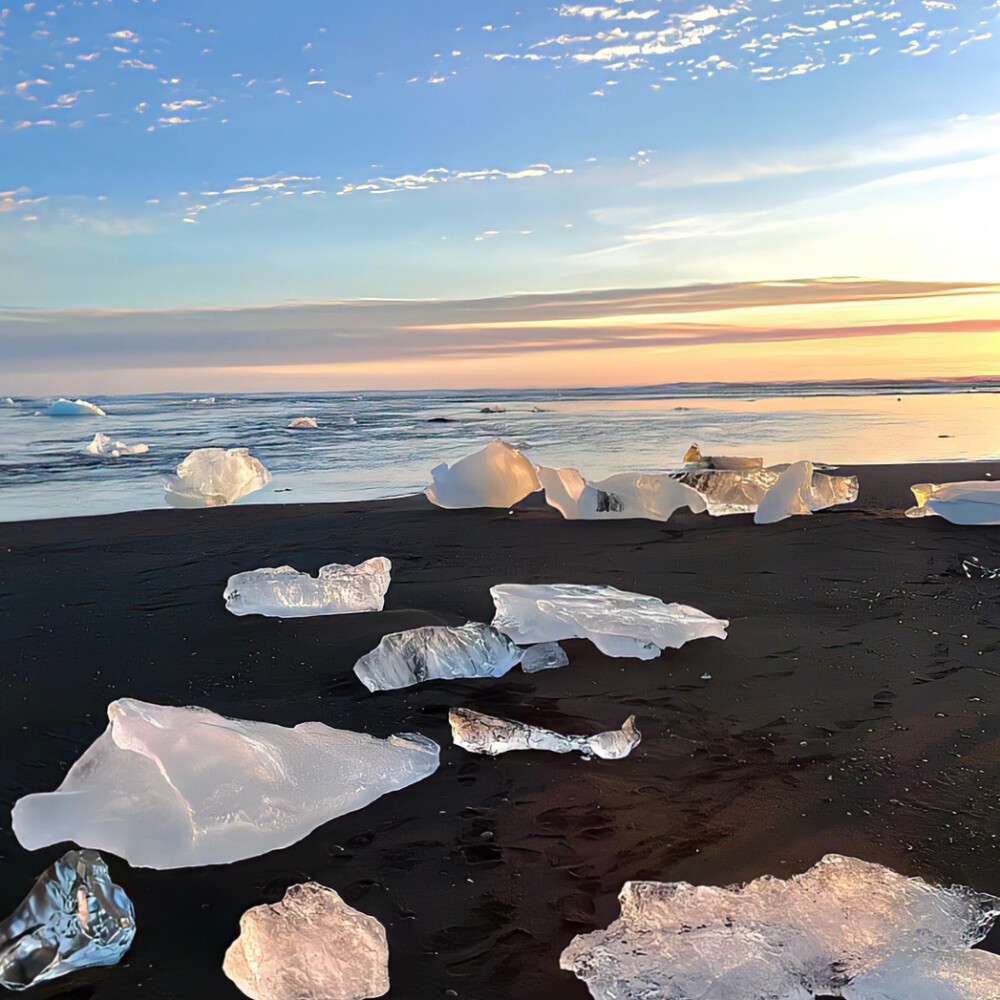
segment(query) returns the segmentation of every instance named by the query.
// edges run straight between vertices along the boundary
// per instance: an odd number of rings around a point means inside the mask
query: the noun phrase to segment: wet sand
[[[245,908],[279,898],[291,883],[314,878],[387,925],[393,999],[585,1000],[588,990],[558,966],[558,955],[574,934],[605,925],[617,915],[616,891],[630,877],[724,884],[803,870],[828,852],[846,853],[931,880],[1000,893],[1000,581],[966,579],[959,569],[963,557],[1000,567],[1000,530],[904,518],[910,483],[1000,477],[1000,463],[842,468],[861,477],[859,504],[762,527],[740,517],[678,514],[668,522],[568,523],[533,498],[507,511],[441,511],[420,497],[378,503],[153,511],[94,518],[0,524],[0,765],[2,776],[0,915],[6,916],[65,845],[28,854],[10,833],[9,808],[21,794],[56,788],[69,766],[105,727],[107,702],[122,695],[288,725],[312,719],[381,736],[411,729],[442,744],[442,768],[430,778],[326,825],[292,848],[229,866],[155,873],[106,858],[136,906],[139,933],[122,966],[79,973],[31,991],[36,998],[222,1000],[241,996],[220,970]],[[543,673],[467,682],[436,682],[403,691],[369,694],[352,674],[353,663],[390,631],[492,618],[489,587],[497,582],[599,582],[686,603],[731,621],[728,641],[702,640],[648,662],[608,659],[583,640],[566,642],[571,666]],[[283,563],[314,572],[327,561],[356,562],[376,554],[392,558],[393,580],[383,613],[284,621],[227,614],[220,594],[230,573]],[[634,713],[644,740],[627,760],[585,762],[575,755],[513,753],[490,760],[451,746],[447,710],[462,705],[576,734],[607,730]]]

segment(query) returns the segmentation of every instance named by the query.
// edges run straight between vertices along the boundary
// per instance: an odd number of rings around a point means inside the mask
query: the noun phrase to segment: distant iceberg
[[[12,407],[17,405],[12,397],[7,397],[3,398],[0,402],[3,405]]]
[[[317,421],[311,417],[297,417],[292,419],[288,425],[288,429],[303,430],[314,429],[318,429]]]
[[[239,616],[253,614],[284,618],[382,611],[384,604],[384,596],[390,583],[391,561],[384,557],[375,557],[356,565],[330,564],[320,568],[317,578],[291,567],[265,568],[231,575],[223,594],[228,611]]]
[[[250,455],[247,448],[203,448],[191,452],[177,468],[177,474],[168,478],[165,483],[165,499],[169,505],[184,507],[211,507],[232,504],[242,497],[261,489],[271,481],[271,474],[260,461]]]
[[[953,523],[961,525],[1000,525],[1000,482],[974,481],[964,481],[942,484],[917,484],[910,488],[918,504],[906,511],[906,516],[911,518],[938,515]]]
[[[507,508],[540,488],[540,484],[533,464],[519,451],[507,442],[498,439],[482,449],[463,458],[450,467],[446,464],[439,465],[432,470],[433,485],[424,490],[428,499],[437,506],[452,509],[487,507],[494,508]]]
[[[80,399],[74,401],[61,397],[55,401],[44,411],[44,415],[51,416],[106,416],[105,411],[94,403]]]
[[[142,443],[130,446],[121,441],[114,440],[107,435],[98,432],[84,450],[86,454],[102,457],[118,458],[124,456],[144,454],[149,452],[148,444]]]

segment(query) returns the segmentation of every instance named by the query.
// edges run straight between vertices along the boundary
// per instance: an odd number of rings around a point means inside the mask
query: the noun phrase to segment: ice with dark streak
[[[544,728],[484,714],[465,708],[456,708],[449,711],[449,722],[455,744],[469,752],[493,756],[516,750],[543,750],[559,753],[580,752],[587,760],[594,756],[609,760],[626,758],[640,741],[641,733],[635,728],[635,716],[630,716],[620,729],[599,733],[593,736],[566,735]]]
[[[594,1000],[809,1000],[818,995],[851,1000],[997,1000],[1000,996],[1000,956],[970,947],[984,938],[1000,911],[1000,899],[959,886],[944,888],[903,876],[881,865],[829,854],[808,871],[785,880],[765,875],[743,887],[694,886],[686,883],[626,882],[620,894],[621,916],[606,929],[577,936],[562,953],[559,965],[586,982]]]
[[[329,564],[321,567],[316,578],[287,566],[242,572],[231,576],[223,593],[227,610],[238,616],[253,614],[284,618],[382,611],[391,576],[391,561],[384,557],[374,557],[355,566],[347,564]]]
[[[519,643],[540,643],[572,638],[587,638],[607,656],[649,659],[657,657],[667,647],[678,648],[688,641],[708,637],[726,638],[727,620],[717,619],[695,608],[677,603],[666,604],[657,597],[624,591],[605,585],[562,584],[537,585],[501,584],[490,589],[497,610],[492,625]]]
[[[517,645],[504,633],[483,623],[471,622],[463,626],[428,626],[386,635],[375,649],[360,658],[354,668],[355,674],[370,691],[390,690],[408,687],[426,681],[503,676],[520,663],[527,673],[568,665],[566,653],[555,643],[544,643],[525,648]]]
[[[31,851],[63,840],[112,853],[139,867],[162,869],[230,863],[294,844],[319,826],[429,776],[438,768],[439,748],[433,741],[415,734],[392,735],[387,740],[310,721],[288,728],[270,723],[226,718],[201,707],[174,708],[123,698],[110,704],[108,729],[79,757],[56,792],[27,795],[15,802],[12,825],[19,843]]]
[[[105,862],[96,852],[89,850],[71,850],[44,872],[15,912],[0,924],[0,984],[15,992],[84,968],[116,965],[133,942],[136,926],[133,905],[123,890],[112,882]]]
[[[168,477],[164,484],[166,502],[171,506],[184,507],[214,507],[232,504],[242,497],[261,489],[271,481],[271,474],[260,461],[252,456],[247,448],[204,448],[192,451],[178,466],[176,475]]]

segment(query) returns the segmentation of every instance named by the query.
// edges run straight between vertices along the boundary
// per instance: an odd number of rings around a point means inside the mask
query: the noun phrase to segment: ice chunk
[[[49,406],[43,413],[49,416],[106,416],[105,411],[95,404],[85,400],[79,399],[72,401],[61,396]]]
[[[482,449],[461,459],[451,466],[442,464],[432,469],[433,484],[425,492],[430,501],[440,507],[452,509],[485,507],[507,508],[540,488],[535,468],[529,460],[509,443],[498,439]]]
[[[237,615],[257,614],[282,618],[381,611],[384,605],[384,596],[390,583],[391,561],[384,557],[376,557],[354,566],[346,564],[331,564],[321,567],[316,578],[287,566],[260,569],[231,575],[223,594],[228,611]]]
[[[858,495],[858,482],[856,477],[833,477],[815,473],[811,461],[800,461],[789,466],[785,469],[759,502],[753,521],[758,524],[774,523],[790,516],[805,514],[837,504],[854,502]]]
[[[964,573],[967,578],[1000,579],[1000,568],[990,568],[983,566],[977,557],[971,557],[962,561],[962,566]]]
[[[605,759],[619,759],[627,756],[640,741],[641,735],[635,727],[635,716],[630,716],[619,730],[604,732],[591,737],[559,734],[551,730],[479,713],[463,707],[449,711],[449,720],[455,744],[470,752],[493,756],[516,750],[545,750],[561,753],[579,751],[586,759],[595,756]]]
[[[688,450],[682,461],[687,465],[696,465],[704,468],[720,470],[748,470],[759,469],[763,467],[763,460],[759,458],[732,456],[702,456],[698,444],[694,443]]]
[[[313,418],[309,417],[298,417],[292,419],[288,426],[289,429],[295,429],[299,430],[308,429],[318,429],[317,421]]]
[[[149,452],[148,444],[142,443],[130,446],[121,441],[114,440],[107,435],[98,432],[85,449],[85,453],[93,456],[117,458],[123,456],[144,454]]]
[[[594,520],[643,518],[665,522],[679,507],[686,506],[696,513],[706,510],[705,500],[693,489],[668,474],[622,473],[595,483],[588,483],[576,469],[558,469],[538,467],[538,477],[545,491],[546,503],[558,509],[567,520]]]
[[[606,656],[654,659],[667,647],[678,648],[690,640],[707,637],[726,638],[727,620],[719,620],[695,608],[675,603],[668,605],[656,597],[623,591],[604,585],[550,584],[543,585],[502,584],[490,588],[497,612],[492,625],[518,643],[550,642],[575,637],[590,639]]]
[[[920,484],[910,487],[918,504],[906,511],[906,517],[922,517],[930,515],[938,515],[953,523],[963,525],[1000,525],[1000,482],[974,481],[965,481],[942,484]]]
[[[383,996],[389,991],[388,950],[385,929],[378,920],[347,905],[336,891],[313,882],[291,886],[278,904],[252,907],[240,919],[240,936],[227,950],[222,969],[244,994],[254,1000],[361,1000]]]
[[[12,407],[17,405],[16,404],[13,398],[8,396],[8,397],[3,398],[2,403],[3,405]]]
[[[205,448],[192,451],[178,466],[176,474],[165,481],[166,500],[169,505],[184,507],[220,506],[235,503],[239,498],[263,488],[271,479],[271,473],[245,448]]]
[[[293,844],[325,822],[368,805],[382,795],[425,778],[438,768],[438,746],[422,736],[407,734],[381,739],[308,721],[291,728],[260,722],[225,718],[201,707],[174,708],[124,698],[108,705],[109,726],[72,767],[56,792],[23,796],[13,807],[13,829],[21,845],[31,850],[65,840],[114,853],[134,866],[163,869],[234,862]]]
[[[428,680],[493,677],[504,676],[525,657],[534,671],[567,665],[568,659],[559,647],[548,643],[541,649],[523,649],[511,641],[508,636],[485,624],[471,622],[461,627],[429,626],[386,635],[375,649],[360,658],[354,668],[355,674],[370,691],[405,688]]]
[[[97,852],[71,850],[44,872],[15,912],[0,924],[0,984],[12,990],[21,990],[84,968],[115,965],[130,947],[135,933],[135,919],[133,905],[123,890],[111,881],[107,865]]]
[[[817,994],[853,1000],[983,1000],[1000,997],[1000,956],[968,950],[985,936],[1000,910],[1000,899],[961,887],[939,888],[881,866],[841,856],[828,855],[806,873],[784,880],[766,876],[741,887],[719,888],[681,883],[627,882],[620,893],[621,915],[608,929],[577,936],[563,952],[559,964],[586,982],[594,1000],[731,1000],[809,1000]]]

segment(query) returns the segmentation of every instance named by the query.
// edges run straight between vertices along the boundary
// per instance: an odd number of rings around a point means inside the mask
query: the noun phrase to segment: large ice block
[[[225,718],[201,707],[173,708],[124,698],[109,704],[109,727],[79,758],[56,791],[25,796],[13,806],[13,829],[21,845],[32,850],[65,840],[114,853],[135,866],[161,869],[229,863],[291,845],[333,818],[359,809],[385,794],[426,778],[438,768],[438,745],[420,735],[404,734],[381,739],[308,721],[291,728],[260,722]]]
[[[785,880],[764,876],[743,887],[718,888],[681,883],[627,882],[620,893],[621,915],[608,929],[577,936],[563,952],[559,964],[586,982],[594,1000],[809,1000],[816,996],[833,996],[851,1000],[984,1000],[1000,997],[1000,956],[968,950],[985,936],[1000,911],[1000,899],[959,886],[942,889],[875,864],[829,854],[805,873]]]
[[[44,411],[44,415],[53,416],[106,416],[106,412],[96,404],[82,399],[71,400],[61,397],[56,400]]]
[[[230,577],[223,593],[227,610],[236,615],[260,614],[265,616],[285,618],[381,611],[384,605],[384,597],[390,583],[391,561],[384,557],[374,557],[355,566],[344,564],[329,564],[320,568],[317,578],[288,566],[260,569],[236,574]]]
[[[429,500],[438,506],[451,509],[484,507],[507,508],[540,488],[535,468],[529,460],[509,443],[498,439],[482,449],[461,459],[451,466],[443,463],[432,470],[433,484],[425,492]]]
[[[858,495],[858,482],[856,477],[834,477],[816,473],[811,462],[803,461],[787,466],[759,502],[753,521],[758,524],[774,523],[794,515],[808,514],[833,505],[854,502]]]
[[[566,665],[569,660],[557,645],[546,643],[540,648],[522,649],[501,632],[485,624],[471,622],[461,627],[429,626],[386,635],[375,649],[360,658],[354,668],[355,674],[370,691],[405,688],[428,680],[493,677],[503,676],[526,658],[525,669],[530,672]]]
[[[240,919],[240,937],[227,949],[222,969],[244,994],[254,1000],[363,1000],[382,996],[389,991],[388,950],[385,929],[378,920],[347,905],[336,891],[314,882],[292,885],[279,903],[249,908]]]
[[[622,473],[594,483],[587,482],[577,470],[538,467],[538,478],[545,491],[546,502],[561,512],[566,520],[605,520],[642,518],[666,522],[678,508],[686,506],[697,514],[706,510],[705,500],[693,489],[672,476],[664,474]]]
[[[953,523],[961,525],[1000,525],[1000,482],[976,481],[965,481],[942,484],[918,484],[911,487],[917,504],[906,511],[906,517],[922,517],[930,515],[938,515]]]
[[[115,965],[130,947],[135,933],[135,917],[132,903],[122,889],[111,881],[107,866],[98,853],[88,850],[71,850],[44,872],[15,912],[0,924],[0,984],[12,990],[21,990],[84,968]]]
[[[688,641],[706,637],[726,638],[727,620],[719,620],[695,608],[675,603],[666,604],[657,597],[623,591],[604,585],[552,584],[540,585],[503,584],[490,588],[497,612],[492,625],[518,643],[550,642],[570,638],[587,638],[608,656],[654,659],[667,647],[678,648]]]
[[[144,443],[129,445],[124,442],[113,439],[109,436],[101,433],[96,433],[93,439],[86,447],[85,453],[93,456],[114,458],[148,453],[149,449],[148,445]]]
[[[465,708],[455,708],[448,713],[454,744],[470,752],[493,756],[516,750],[546,750],[561,754],[578,751],[586,758],[618,759],[626,757],[640,741],[641,735],[635,726],[635,716],[630,716],[620,729],[600,733],[590,737],[579,735],[563,735],[547,729],[484,714]]]
[[[165,481],[166,500],[171,506],[190,507],[211,507],[232,504],[242,497],[264,487],[271,479],[271,473],[245,448],[203,448],[191,452],[178,466],[176,474]]]

